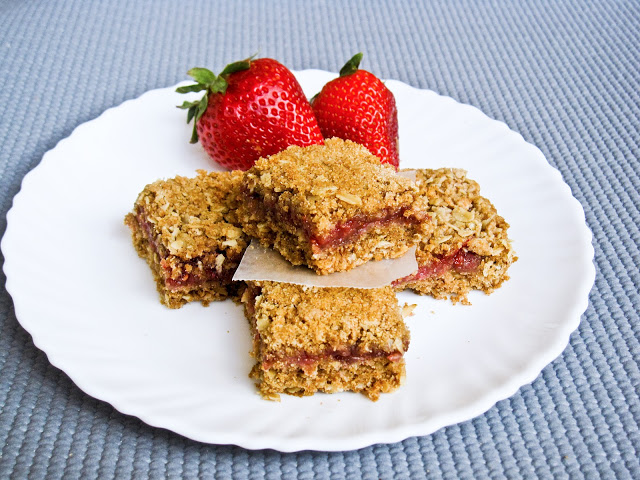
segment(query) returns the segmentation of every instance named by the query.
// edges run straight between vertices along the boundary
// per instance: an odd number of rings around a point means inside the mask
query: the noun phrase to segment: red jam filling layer
[[[417,224],[424,220],[413,216],[408,217],[404,215],[407,209],[405,206],[399,209],[385,209],[381,216],[371,217],[360,215],[336,225],[327,235],[321,236],[310,235],[310,241],[315,250],[322,250],[337,247],[348,243],[368,230],[377,227],[385,227],[392,224]],[[306,231],[310,230],[307,226]]]
[[[320,362],[329,360],[338,361],[348,365],[378,358],[385,358],[392,362],[397,362],[401,360],[403,356],[402,352],[396,351],[390,353],[381,351],[366,352],[366,353],[361,352],[357,353],[354,348],[347,351],[329,351],[322,354],[312,355],[302,352],[297,355],[284,357],[270,356],[263,358],[262,365],[262,369],[267,370],[277,363],[284,363],[288,365],[299,366],[302,370],[312,368]]]
[[[304,370],[311,370],[320,362],[328,360],[336,360],[347,364],[351,364],[365,361],[377,358],[385,358],[391,362],[398,362],[402,360],[404,354],[400,351],[387,352],[380,350],[376,350],[369,352],[362,352],[354,346],[338,350],[328,350],[320,354],[311,355],[305,352],[301,352],[296,355],[287,356],[265,355],[262,360],[262,369],[267,370],[277,363],[284,363],[288,365],[298,366]],[[250,285],[246,292],[249,297],[245,304],[248,316],[253,317],[255,310],[255,298],[262,293],[260,287]],[[259,332],[254,329],[254,344],[262,344],[262,340]],[[404,351],[408,350],[409,345],[409,341],[407,340],[402,343]]]
[[[306,218],[297,216],[289,211],[285,212],[280,209],[275,201],[265,200],[257,195],[246,192],[247,197],[254,201],[254,208],[258,213],[267,210],[279,222],[291,224],[303,229],[307,235],[314,251],[318,252],[328,248],[340,246],[349,243],[366,231],[375,227],[382,227],[394,224],[417,225],[429,218],[427,213],[422,213],[404,216],[409,207],[403,207],[396,209],[386,208],[377,216],[360,215],[338,224],[326,235],[322,236],[312,234],[313,226]]]
[[[181,267],[182,275],[177,278],[173,278],[174,270],[166,260],[167,256],[165,249],[158,245],[153,232],[153,226],[146,218],[145,212],[143,207],[138,207],[137,214],[137,220],[148,242],[152,249],[161,259],[160,264],[163,270],[165,279],[165,286],[170,289],[176,289],[186,287],[195,287],[213,281],[220,281],[221,277],[214,267],[198,266],[200,259],[193,259],[187,262],[181,263]],[[186,272],[185,267],[190,264],[193,270],[197,270],[197,272]]]
[[[181,276],[177,278],[172,278],[173,269],[168,265],[166,261],[162,260],[161,265],[165,274],[165,285],[171,289],[175,289],[185,287],[192,287],[199,286],[212,281],[219,281],[220,277],[214,268],[204,267],[200,267],[197,273],[191,272],[186,272]],[[190,262],[182,264],[183,266],[189,264],[193,265],[197,264],[197,260],[195,260]]]
[[[420,266],[417,272],[414,274],[395,281],[393,284],[395,286],[414,281],[418,281],[441,276],[450,271],[467,274],[476,272],[480,265],[482,260],[481,256],[469,251],[464,248],[461,248],[453,254],[448,256],[439,257],[437,260],[425,265]]]

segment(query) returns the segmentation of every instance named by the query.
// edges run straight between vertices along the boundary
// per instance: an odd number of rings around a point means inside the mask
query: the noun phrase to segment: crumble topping
[[[150,223],[156,236],[155,243],[164,247],[169,254],[187,260],[203,256],[208,253],[222,250],[239,252],[243,251],[247,243],[241,228],[226,221],[230,213],[229,202],[233,199],[232,194],[242,177],[241,172],[214,172],[210,173],[200,170],[196,179],[179,176],[169,180],[159,180],[146,186],[137,199],[136,203],[140,219]]]
[[[311,395],[318,391],[329,393],[344,391],[360,392],[375,402],[382,393],[392,392],[403,383],[406,375],[403,355],[409,344],[409,333],[403,321],[403,313],[410,313],[399,306],[393,290],[389,287],[368,290],[349,288],[321,288],[271,282],[249,282],[241,300],[245,306],[245,314],[250,323],[253,340],[252,356],[257,360],[249,376],[255,380],[259,392],[265,399],[278,400],[281,393],[299,396]]]
[[[397,210],[414,204],[417,200],[417,190],[411,180],[397,176],[395,170],[391,165],[383,164],[363,146],[350,141],[334,138],[325,140],[325,144],[305,147],[292,146],[280,153],[260,160],[245,174],[244,187],[246,194],[260,199],[268,205],[272,205],[309,225],[313,234],[321,236],[339,224],[356,216],[376,218],[382,209]],[[406,217],[415,214],[415,209],[407,209]]]
[[[408,347],[409,333],[402,320],[402,310],[399,306],[393,290],[389,287],[374,289],[311,287],[284,283],[262,282],[250,282],[258,287],[265,286],[255,298],[253,306],[257,331],[263,344],[262,355],[293,356],[303,351],[308,355],[321,355],[329,351],[340,351],[355,345],[359,354],[381,351],[389,353],[397,352],[404,353]]]
[[[362,146],[352,142],[334,138],[326,140],[324,145],[301,147],[293,146],[278,154],[260,160],[245,174],[240,192],[236,217],[247,234],[258,239],[263,246],[273,248],[294,265],[306,265],[321,275],[349,270],[368,261],[399,257],[431,231],[426,198],[422,197],[412,179],[397,175],[393,167],[380,161]]]
[[[509,278],[506,271],[517,258],[507,234],[509,226],[490,201],[481,195],[478,183],[467,178],[466,171],[461,169],[444,168],[416,170],[416,183],[427,203],[434,230],[432,237],[424,237],[418,245],[416,257],[420,266],[418,273],[394,282],[397,289],[409,288],[418,293],[430,295],[436,298],[449,298],[455,303],[469,304],[467,295],[470,290],[477,289],[489,294]]]
[[[422,242],[418,257],[422,256],[425,261],[431,256],[445,256],[456,253],[462,247],[481,256],[495,256],[507,255],[511,261],[516,257],[507,234],[508,224],[488,199],[480,195],[480,186],[476,181],[468,179],[464,170],[444,168],[435,170],[429,169],[416,170],[416,182],[421,192],[428,201],[430,214],[433,222],[434,232],[431,238]]]
[[[151,268],[162,303],[170,308],[178,308],[190,301],[199,301],[206,305],[213,300],[222,300],[236,294],[241,285],[231,279],[249,241],[240,228],[230,223],[234,206],[234,194],[242,176],[239,172],[212,172],[198,171],[196,178],[177,177],[167,180],[159,180],[146,186],[138,196],[132,212],[125,216],[125,222],[131,230],[133,244],[139,256],[145,259]]]

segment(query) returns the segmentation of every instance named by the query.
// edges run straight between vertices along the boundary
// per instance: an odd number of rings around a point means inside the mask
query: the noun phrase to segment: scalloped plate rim
[[[414,93],[425,92],[449,103],[454,108],[469,109],[500,126],[507,135],[512,135],[531,148],[538,163],[561,189],[574,214],[582,219],[584,227],[581,237],[583,241],[583,264],[586,268],[583,282],[576,286],[575,295],[579,301],[574,304],[569,317],[571,321],[564,322],[556,337],[556,342],[529,362],[520,372],[470,405],[437,417],[391,429],[335,438],[321,445],[311,436],[293,439],[267,434],[258,438],[247,438],[246,434],[235,432],[218,433],[219,441],[212,442],[208,436],[196,431],[182,431],[176,432],[198,441],[209,443],[232,444],[251,449],[271,448],[285,452],[306,450],[339,451],[356,449],[379,443],[393,443],[416,435],[427,435],[443,427],[468,420],[485,412],[499,401],[511,396],[522,386],[532,382],[551,361],[561,354],[568,343],[571,334],[579,324],[581,316],[588,307],[588,295],[595,280],[595,269],[593,262],[592,234],[586,225],[584,211],[581,205],[571,194],[570,188],[562,179],[560,172],[547,163],[541,150],[529,143],[518,133],[512,130],[503,122],[491,118],[474,106],[463,104],[452,98],[443,96],[433,91],[420,89],[396,80],[389,80],[388,85],[393,89],[405,89]],[[82,132],[114,111],[137,103],[142,98],[160,91],[176,88],[172,86],[148,91],[135,98],[124,101],[119,105],[108,109],[94,119],[77,126],[68,137],[61,139],[52,150],[45,153],[40,164],[25,175],[19,192],[15,195],[12,206],[7,215],[7,227],[0,246],[5,257],[3,268],[6,276],[6,288],[14,300],[14,308],[18,321],[31,335],[36,346],[45,353],[52,364],[64,371],[81,390],[94,397],[108,402],[121,412],[135,416],[151,426],[173,430],[166,420],[160,421],[116,399],[104,399],[104,392],[92,385],[90,380],[75,375],[73,366],[68,364],[64,355],[59,355],[49,347],[49,340],[38,331],[37,326],[21,314],[20,293],[15,290],[12,269],[13,261],[10,244],[18,214],[33,182],[46,173],[53,152],[74,141]],[[336,74],[319,70],[306,70],[293,73],[304,77],[317,75],[332,76]]]

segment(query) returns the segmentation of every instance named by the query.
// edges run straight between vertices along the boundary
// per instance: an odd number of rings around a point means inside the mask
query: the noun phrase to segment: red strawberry
[[[397,169],[399,165],[397,109],[394,96],[381,80],[368,71],[358,69],[363,53],[358,53],[341,68],[339,77],[327,83],[311,101],[312,107],[324,138],[337,137],[355,142],[364,146],[372,153],[379,157],[383,163],[390,163]]]
[[[305,146],[323,143],[323,138],[308,101],[294,75],[284,66],[273,59],[263,58],[255,60],[249,59],[228,65],[219,76],[204,68],[193,68],[188,73],[198,83],[178,88],[179,93],[206,91],[201,101],[185,102],[180,108],[188,109],[187,122],[195,118],[191,144],[200,141],[211,158],[224,167],[243,170],[250,168],[258,158],[278,153],[291,145]]]

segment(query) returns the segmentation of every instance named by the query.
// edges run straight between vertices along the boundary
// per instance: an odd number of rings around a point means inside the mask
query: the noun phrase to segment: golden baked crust
[[[398,177],[392,165],[383,164],[364,147],[353,142],[333,138],[325,140],[325,144],[306,147],[293,146],[276,155],[258,160],[254,166],[246,172],[244,184],[249,193],[256,195],[268,202],[274,201],[298,215],[311,217],[312,234],[325,234],[338,223],[346,221],[358,215],[376,216],[382,208],[398,208],[414,202],[416,190],[410,179]]]
[[[426,206],[412,181],[398,176],[392,166],[382,163],[364,147],[353,142],[333,138],[325,140],[325,144],[306,147],[293,146],[278,154],[259,160],[244,176],[237,217],[246,233],[259,239],[263,245],[274,248],[295,265],[306,264],[321,274],[347,270],[371,259],[394,258],[400,256],[431,230],[425,214]],[[343,241],[339,234],[347,229],[352,236]]]
[[[189,301],[200,301],[206,305],[211,301],[223,299],[234,293],[237,286],[232,285],[231,278],[248,243],[248,239],[241,229],[227,220],[235,198],[232,194],[242,178],[241,172],[211,172],[199,171],[195,179],[180,176],[167,180],[159,180],[146,186],[138,196],[132,212],[126,215],[125,222],[131,229],[133,242],[139,256],[146,259],[153,272],[162,303],[171,308],[177,308]]]
[[[421,267],[433,264],[462,250],[481,257],[479,267],[473,272],[457,272],[451,269],[443,274],[417,281],[401,284],[399,288],[409,288],[419,293],[426,294],[439,298],[450,297],[452,301],[468,304],[467,292],[477,289],[489,294],[502,285],[508,278],[507,271],[509,266],[518,259],[508,237],[508,224],[488,199],[480,195],[480,187],[477,182],[467,178],[466,171],[460,169],[443,168],[416,170],[416,182],[421,193],[428,202],[434,230],[432,236],[423,239],[418,245],[416,257]]]
[[[234,185],[239,183],[242,177],[242,172],[206,172],[200,169],[196,178],[178,176],[169,180],[159,180],[146,186],[138,196],[135,205],[137,209],[143,208],[148,219],[153,223],[157,241],[167,249],[168,253],[186,260],[198,257],[209,252],[227,248],[237,248],[238,238],[242,238],[242,230],[225,219],[229,211],[228,199]]]
[[[267,369],[262,368],[260,364],[255,364],[249,375],[256,383],[259,393],[264,399],[276,401],[280,400],[280,394],[285,394],[302,397],[312,395],[317,392],[328,393],[337,393],[346,391],[361,393],[374,402],[378,400],[381,393],[391,393],[401,386],[406,375],[406,368],[404,360],[393,362],[385,358],[375,358],[365,362],[344,363],[344,361],[328,360],[315,364],[312,369],[293,368],[287,364],[275,363]]]
[[[276,399],[279,394],[310,395],[318,391],[333,392],[346,390],[360,392],[375,400],[381,392],[389,392],[400,386],[404,373],[404,356],[409,344],[409,332],[402,318],[402,313],[392,288],[368,289],[312,287],[272,282],[247,282],[248,286],[242,300],[245,305],[245,313],[250,323],[254,341],[252,353],[257,362],[250,376],[257,380],[258,390],[265,398]]]

